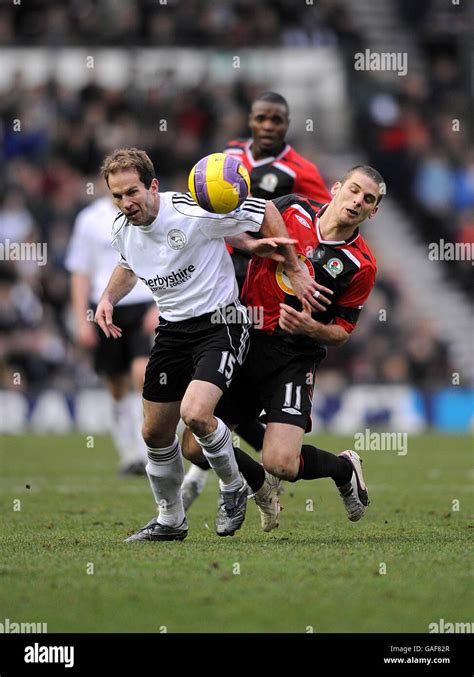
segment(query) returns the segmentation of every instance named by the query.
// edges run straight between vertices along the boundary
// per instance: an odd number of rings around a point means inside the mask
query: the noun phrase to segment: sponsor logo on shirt
[[[278,286],[287,294],[295,296],[292,286],[291,282],[284,268],[284,263],[279,263],[275,271],[276,279]],[[305,266],[311,276],[314,278],[314,269],[311,262],[307,257],[302,254],[298,254],[299,263],[300,267],[304,270]]]
[[[153,291],[164,290],[176,287],[190,280],[195,270],[195,266],[191,264],[188,267],[182,268],[172,272],[168,275],[164,275],[162,276],[158,275],[154,278],[139,278]]]

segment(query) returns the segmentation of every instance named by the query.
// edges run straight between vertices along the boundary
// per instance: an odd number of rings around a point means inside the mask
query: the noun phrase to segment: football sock
[[[207,472],[210,468],[209,463],[208,465],[206,461],[207,467],[202,469],[199,464],[190,463],[191,464],[185,476],[186,481],[201,483],[199,482],[205,482],[207,478]]]
[[[137,392],[132,392],[128,394],[128,399],[130,410],[130,415],[132,423],[131,433],[133,444],[134,458],[138,461],[147,461],[147,447],[143,439],[142,433],[143,419],[143,411],[142,396]]]
[[[241,437],[251,446],[257,451],[261,451],[263,447],[263,443],[265,432],[265,426],[257,419],[240,424],[235,430],[235,433]]]
[[[232,447],[232,437],[231,432],[221,419],[216,417],[217,423],[216,429],[211,433],[202,437],[194,436],[198,443],[201,445],[203,453],[211,466],[219,477],[221,490],[228,491],[234,491],[238,489],[242,486],[242,480]]]
[[[112,424],[111,435],[122,465],[125,466],[136,461],[136,453],[134,447],[132,431],[133,430],[134,422],[131,415],[128,397],[126,396],[118,400],[112,398]]]
[[[265,471],[262,465],[240,449],[240,448],[234,446],[233,448],[239,469],[253,492],[257,492],[262,486],[265,480]]]
[[[311,445],[303,445],[300,458],[300,468],[297,476],[294,481],[301,479],[308,480],[327,477],[331,477],[338,487],[346,484],[351,480],[353,469],[351,463],[345,458],[317,448]]]
[[[160,524],[171,526],[179,525],[185,517],[180,488],[184,477],[184,470],[180,444],[177,436],[172,445],[164,448],[154,448],[148,447],[148,462],[146,469],[154,497],[159,510],[158,520]]]

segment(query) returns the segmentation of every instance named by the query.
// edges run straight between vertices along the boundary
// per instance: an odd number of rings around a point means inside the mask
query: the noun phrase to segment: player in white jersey
[[[216,531],[220,536],[232,535],[242,525],[245,515],[248,487],[239,472],[232,447],[231,434],[226,425],[212,413],[244,360],[248,347],[249,320],[245,308],[240,304],[233,265],[223,237],[253,231],[273,240],[255,240],[255,253],[266,254],[278,245],[286,263],[285,267],[298,296],[310,300],[319,286],[301,269],[282,220],[273,203],[251,198],[234,212],[222,215],[205,212],[193,202],[188,193],[158,193],[159,185],[152,162],[144,151],[133,149],[119,149],[104,161],[102,171],[116,205],[125,215],[115,221],[112,244],[121,253],[121,261],[114,271],[97,308],[96,320],[108,338],[120,339],[122,331],[113,321],[114,305],[131,291],[139,278],[152,290],[160,312],[160,322],[146,372],[143,392],[144,420],[143,435],[148,448],[147,472],[159,515],[126,540],[182,540],[187,536],[188,528],[180,489],[184,474],[181,450],[176,430],[180,416],[195,436],[206,458],[219,477],[222,499],[216,521]]]
[[[151,293],[144,284],[138,284],[127,297],[120,301],[117,308],[118,320],[124,329],[122,341],[111,344],[92,320],[102,292],[120,257],[111,245],[111,233],[113,224],[119,212],[109,195],[98,198],[78,213],[75,221],[66,259],[66,267],[71,273],[71,302],[74,315],[76,341],[79,346],[93,350],[95,370],[102,375],[112,399],[112,420],[111,435],[120,460],[119,476],[144,475],[147,456],[147,450],[141,434],[143,419],[141,399],[145,370],[151,345],[151,337],[158,322],[158,313]]]

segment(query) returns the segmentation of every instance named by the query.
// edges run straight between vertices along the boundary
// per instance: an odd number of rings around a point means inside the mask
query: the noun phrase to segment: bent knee
[[[264,457],[263,462],[264,469],[271,474],[284,480],[291,481],[295,480],[298,474],[299,468],[299,460],[284,454],[275,454],[269,457]]]
[[[198,404],[192,404],[188,405],[183,405],[180,413],[181,417],[188,428],[196,434],[200,434],[201,429],[207,427],[210,421],[214,417],[209,412],[209,411]]]

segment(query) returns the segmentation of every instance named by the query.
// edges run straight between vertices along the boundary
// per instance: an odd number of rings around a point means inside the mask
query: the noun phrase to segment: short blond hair
[[[136,169],[140,179],[147,189],[150,188],[151,182],[156,176],[154,165],[146,152],[142,150],[132,147],[133,148],[126,148],[118,149],[104,159],[101,169],[101,174],[109,186],[108,178],[110,174],[129,169]]]

